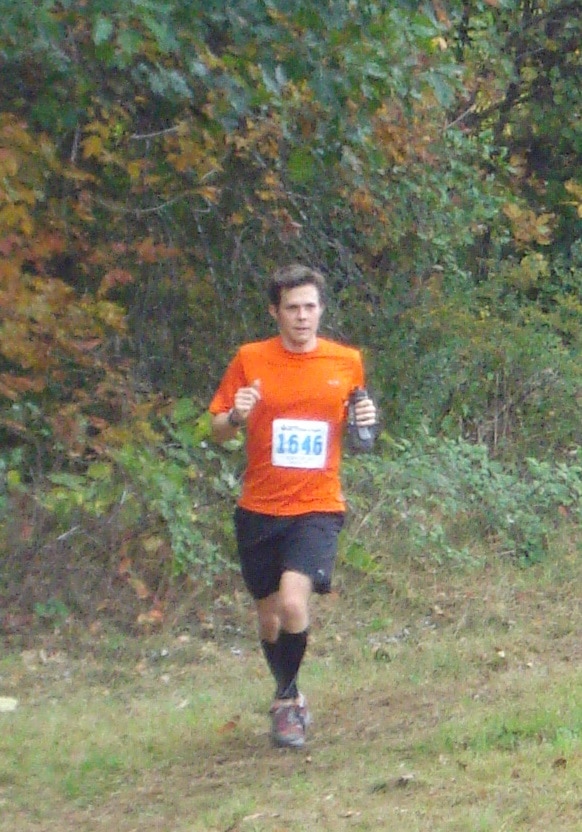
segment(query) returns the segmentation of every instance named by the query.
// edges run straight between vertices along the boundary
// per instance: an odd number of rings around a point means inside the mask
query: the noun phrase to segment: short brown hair
[[[270,303],[277,308],[279,307],[283,290],[290,289],[305,285],[313,285],[318,291],[320,302],[323,304],[325,300],[325,278],[320,272],[316,270],[298,263],[296,263],[280,268],[273,273],[268,286],[268,295]]]

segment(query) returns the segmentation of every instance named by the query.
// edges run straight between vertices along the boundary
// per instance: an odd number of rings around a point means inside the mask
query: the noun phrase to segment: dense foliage
[[[158,521],[177,572],[215,562],[222,520],[208,533],[197,506],[233,496],[240,460],[204,447],[204,408],[236,344],[267,333],[263,280],[275,265],[297,259],[319,266],[330,278],[327,333],[363,346],[388,435],[409,441],[423,424],[436,437],[484,444],[489,455],[527,476],[523,458],[569,463],[581,445],[582,239],[581,19],[579,2],[532,0],[331,2],[136,0],[2,1],[0,45],[0,409],[4,509],[20,505],[21,528],[5,527],[31,552],[30,527],[42,534],[38,512],[58,520],[61,533],[85,523],[70,510],[116,518],[122,540],[143,527],[156,542]]]

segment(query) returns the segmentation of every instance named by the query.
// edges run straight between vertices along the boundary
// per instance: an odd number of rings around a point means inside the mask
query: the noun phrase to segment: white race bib
[[[312,469],[323,469],[327,460],[329,426],[327,422],[319,421],[292,419],[275,419],[272,424],[272,464],[278,467]]]

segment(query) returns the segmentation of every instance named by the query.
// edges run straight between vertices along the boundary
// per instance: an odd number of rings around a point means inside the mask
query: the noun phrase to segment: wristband
[[[230,426],[235,428],[239,428],[243,425],[244,421],[234,407],[228,411],[227,417],[227,421]]]

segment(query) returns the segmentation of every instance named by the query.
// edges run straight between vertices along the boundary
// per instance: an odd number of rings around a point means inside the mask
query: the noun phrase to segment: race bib
[[[329,426],[327,422],[319,421],[287,419],[274,419],[272,426],[272,464],[278,467],[312,469],[323,469],[327,458]]]

